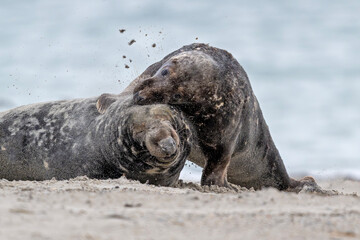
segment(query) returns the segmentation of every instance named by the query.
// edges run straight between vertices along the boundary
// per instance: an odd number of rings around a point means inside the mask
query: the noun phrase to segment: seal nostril
[[[181,97],[181,95],[179,94],[174,94],[173,97],[175,100],[179,100]]]

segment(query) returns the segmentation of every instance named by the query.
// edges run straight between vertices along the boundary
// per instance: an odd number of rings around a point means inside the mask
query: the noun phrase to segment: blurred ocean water
[[[107,0],[69,1],[21,0],[17,1],[3,0],[0,9],[0,111],[29,103],[95,96],[105,92],[119,92],[148,66],[179,47],[194,42],[204,42],[227,50],[235,56],[247,72],[276,144],[290,174],[310,173],[318,177],[333,175],[346,175],[360,178],[360,18],[360,2],[355,0],[343,1],[324,0],[314,1],[264,1],[227,0],[221,1],[123,1]],[[201,169],[190,164],[182,174],[183,178],[196,180],[200,179]],[[133,39],[137,41],[129,47],[128,42]],[[118,29],[127,29],[121,34]],[[126,63],[130,68],[124,68]]]

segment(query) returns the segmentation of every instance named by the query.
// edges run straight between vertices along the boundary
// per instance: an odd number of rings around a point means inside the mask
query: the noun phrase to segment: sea
[[[297,0],[293,1],[279,0],[270,1],[264,0],[221,0],[178,1],[164,0],[133,0],[129,1],[109,0],[50,1],[44,0],[1,0],[0,12],[0,111],[31,103],[97,96],[103,93],[118,93],[150,65],[176,49],[194,42],[203,42],[229,51],[246,70],[274,140],[290,175],[312,175],[318,178],[337,177],[360,178],[360,1],[354,0],[341,1],[327,0]],[[180,177],[186,180],[199,181],[202,169],[188,161]]]

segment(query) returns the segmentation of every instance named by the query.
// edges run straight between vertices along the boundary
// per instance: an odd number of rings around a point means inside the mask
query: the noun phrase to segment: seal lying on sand
[[[257,189],[263,187],[274,187],[282,190],[301,186],[305,183],[312,185],[316,184],[312,178],[306,178],[300,181],[292,180],[288,175],[279,153],[273,141],[245,71],[231,54],[226,51],[203,44],[191,44],[173,52],[160,61],[147,68],[144,73],[134,80],[122,94],[134,93],[134,102],[138,104],[167,103],[174,106],[183,111],[192,123],[197,133],[199,146],[191,155],[189,160],[194,162],[204,167],[201,183],[205,185],[215,184],[221,186],[227,186],[226,177],[232,183],[247,187],[253,187]],[[104,112],[118,96],[112,95],[103,95],[99,100],[99,111]]]
[[[45,180],[54,177],[58,179],[67,179],[82,175],[86,175],[91,178],[118,178],[124,174],[129,178],[159,185],[171,185],[175,183],[190,151],[189,138],[191,134],[187,127],[184,117],[172,107],[165,105],[132,106],[130,98],[122,97],[110,106],[105,114],[99,114],[96,108],[96,98],[62,101],[38,104],[21,107],[0,113],[0,178],[5,178],[11,180]]]

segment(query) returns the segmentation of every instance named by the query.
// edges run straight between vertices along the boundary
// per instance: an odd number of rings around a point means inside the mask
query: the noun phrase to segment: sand
[[[178,188],[160,187],[143,184],[123,178],[114,180],[92,180],[85,177],[80,177],[67,181],[20,181],[12,182],[0,179],[0,240],[17,239],[84,239],[88,240],[105,239],[209,239],[360,239],[360,181],[336,179],[319,182],[323,188],[337,190],[340,194],[328,195],[302,192],[298,194],[278,191],[274,189],[266,189],[259,191],[251,191],[244,189],[233,190],[220,188],[203,188],[196,184],[179,184]]]

